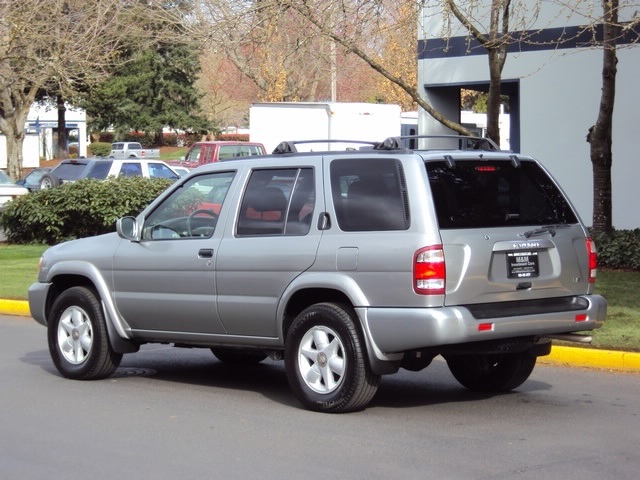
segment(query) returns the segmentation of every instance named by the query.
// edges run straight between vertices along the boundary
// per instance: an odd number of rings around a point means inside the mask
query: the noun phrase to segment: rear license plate
[[[507,252],[506,259],[507,257],[507,270],[508,278],[528,278],[537,277],[539,274],[539,268],[538,251],[527,251],[525,252]]]

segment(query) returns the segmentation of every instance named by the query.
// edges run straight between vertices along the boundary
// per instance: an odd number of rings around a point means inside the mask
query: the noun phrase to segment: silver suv
[[[414,151],[403,148],[397,138],[363,148],[299,153],[295,144],[282,144],[273,155],[206,165],[191,172],[153,202],[137,217],[119,219],[116,233],[64,243],[48,249],[41,259],[38,282],[29,287],[30,309],[35,320],[48,327],[49,351],[61,375],[76,379],[106,378],[116,370],[124,353],[135,352],[143,343],[160,342],[182,347],[207,347],[223,362],[248,364],[270,358],[284,359],[287,378],[298,400],[309,409],[327,412],[345,412],[364,408],[375,395],[381,376],[404,368],[416,371],[427,367],[435,356],[442,354],[455,378],[470,390],[497,392],[515,389],[529,377],[539,356],[549,354],[552,338],[586,340],[579,332],[601,327],[606,315],[606,300],[593,293],[596,274],[596,250],[570,202],[546,170],[534,158],[497,151],[483,139],[443,138],[454,145]]]

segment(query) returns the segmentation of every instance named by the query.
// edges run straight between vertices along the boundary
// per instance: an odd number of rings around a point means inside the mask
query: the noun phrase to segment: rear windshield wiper
[[[524,235],[527,239],[528,238],[546,233],[549,233],[553,238],[556,234],[556,226],[546,226],[541,228],[525,232]]]
[[[558,229],[569,228],[571,224],[562,223],[564,224],[560,224],[550,225],[544,226],[538,229],[528,231],[524,233],[524,237],[528,238],[546,233],[549,233],[552,237],[556,235]]]

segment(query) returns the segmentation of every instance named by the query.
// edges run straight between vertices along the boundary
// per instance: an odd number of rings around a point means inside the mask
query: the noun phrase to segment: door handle
[[[200,249],[198,253],[199,258],[212,258],[213,256],[213,249],[209,248],[202,248],[204,249]]]

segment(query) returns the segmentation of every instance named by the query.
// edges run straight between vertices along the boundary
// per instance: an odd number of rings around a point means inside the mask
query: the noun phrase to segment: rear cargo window
[[[426,165],[440,228],[446,229],[551,224],[577,224],[577,218],[563,195],[542,168],[533,161],[522,161],[518,164],[506,161],[456,161],[452,166],[445,162],[427,162]]]

